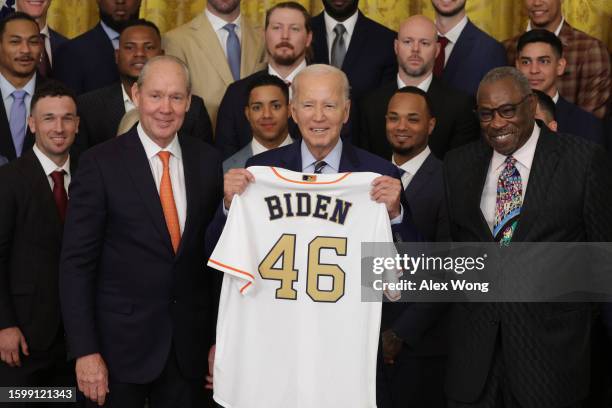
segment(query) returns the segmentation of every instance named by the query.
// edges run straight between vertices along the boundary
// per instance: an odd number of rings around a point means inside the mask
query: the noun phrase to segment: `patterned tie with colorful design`
[[[494,239],[502,245],[508,245],[511,241],[513,234],[517,227],[522,205],[522,183],[521,176],[515,165],[517,160],[513,156],[508,156],[505,161],[505,165],[498,179],[496,204],[495,223],[493,233]]]

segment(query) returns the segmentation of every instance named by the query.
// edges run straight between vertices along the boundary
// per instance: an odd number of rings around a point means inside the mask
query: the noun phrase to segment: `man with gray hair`
[[[516,68],[502,67],[489,72],[479,85],[477,113],[484,138],[448,153],[445,163],[445,184],[452,240],[460,242],[497,242],[506,246],[516,242],[610,242],[612,238],[612,184],[606,154],[601,147],[574,136],[554,133],[535,118],[537,101],[526,78]],[[584,303],[480,303],[468,305],[456,304],[452,308],[446,390],[450,407],[541,407],[562,408],[595,406],[589,403],[592,305]]]
[[[190,104],[191,88],[188,69],[182,61],[169,55],[150,58],[131,91],[140,116],[139,125],[120,137],[94,147],[83,154],[78,171],[70,187],[70,202],[65,228],[60,271],[60,297],[71,358],[76,358],[76,372],[79,389],[92,401],[108,407],[143,406],[147,399],[150,406],[169,407],[204,407],[204,377],[208,370],[207,355],[214,331],[217,294],[212,274],[202,270],[205,263],[204,233],[222,196],[221,158],[215,151],[199,140],[185,135],[177,135]]]

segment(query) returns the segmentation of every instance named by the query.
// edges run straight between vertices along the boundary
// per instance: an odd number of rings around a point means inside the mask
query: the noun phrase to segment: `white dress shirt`
[[[424,150],[417,155],[400,166],[395,161],[392,155],[392,163],[404,171],[404,173],[401,178],[402,184],[405,190],[411,181],[431,152],[430,148],[427,145]]]
[[[480,206],[483,215],[491,231],[494,230],[497,193],[497,185],[499,176],[503,169],[506,156],[494,151],[487,173],[487,175],[481,197]],[[536,123],[530,137],[524,145],[511,155],[517,160],[516,167],[521,176],[522,188],[522,200],[524,200],[527,189],[530,172],[537,144],[540,134],[540,129]]]
[[[342,24],[346,30],[343,36],[347,52],[349,48],[351,39],[354,31],[358,16],[358,10],[353,15],[342,22],[338,21],[334,19],[325,12],[324,13],[324,19],[326,30],[327,35],[328,53],[329,61],[331,61],[331,56],[332,46],[336,36],[334,29],[337,24]]]
[[[125,111],[126,113],[133,109],[137,108],[136,107],[125,90],[123,84],[121,84],[122,94]]]
[[[420,83],[416,86],[418,88],[427,93],[430,86],[433,79],[433,73],[429,73],[431,74],[427,77]],[[403,81],[398,74],[397,79],[398,89],[400,89],[407,86]]]
[[[446,65],[454,47],[460,36],[463,30],[468,22],[467,16],[464,16],[454,27],[445,34],[438,32],[438,36],[443,36],[449,40],[449,41],[444,50],[445,54],[445,65]]]
[[[67,193],[68,193],[71,180],[70,161],[70,156],[62,166],[58,166],[37,147],[37,145],[33,145],[33,151],[40,163],[43,169],[49,183],[51,190],[53,190],[54,184],[51,174],[56,171],[60,171],[62,170],[65,172],[64,177],[64,187]]]
[[[168,151],[171,153],[169,163],[169,168],[173,194],[178,216],[181,234],[183,234],[185,224],[187,207],[184,171],[184,167],[182,159],[182,151],[176,134],[171,142],[166,148],[161,148],[146,135],[140,123],[137,127],[138,135],[143,146],[148,160],[158,193],[160,188],[161,179],[163,174],[163,164],[158,154],[161,151]]]
[[[563,25],[564,21],[564,17],[562,15],[562,19],[558,27],[554,30],[554,34],[558,37]],[[526,31],[530,31],[533,29],[531,23],[529,20]]]
[[[48,56],[51,67],[53,64],[53,59],[51,45],[50,38],[50,34],[48,25],[45,25],[40,31],[40,33],[44,35],[44,42],[45,50]]]
[[[205,9],[205,14],[212,27],[218,38],[224,53],[227,58],[227,41],[229,34],[227,30],[223,28],[228,22],[210,12],[208,9]],[[241,14],[235,20],[230,23],[236,24],[235,32],[242,45],[241,36]]]
[[[555,104],[555,106],[558,102],[560,95],[558,91],[557,91],[553,97],[552,99]]]
[[[14,102],[12,94],[16,89],[0,72],[0,89],[2,96],[7,118],[10,118],[10,114],[13,102]],[[36,77],[36,72],[31,79],[26,84],[22,89],[27,92],[24,100],[26,107],[26,118],[30,116],[30,108],[32,97],[34,93],[35,89]]]
[[[251,142],[251,147],[253,155],[254,156],[269,150],[269,149],[264,146],[260,143],[254,138],[253,138]],[[293,143],[293,139],[287,134],[286,138],[283,141],[277,148],[285,146],[290,144]]]

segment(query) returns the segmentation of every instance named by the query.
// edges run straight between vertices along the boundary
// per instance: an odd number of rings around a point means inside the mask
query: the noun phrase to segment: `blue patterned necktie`
[[[327,164],[325,161],[316,161],[314,165],[314,173],[317,174],[321,174],[323,169]]]
[[[222,28],[228,31],[228,36],[226,44],[227,54],[227,58],[230,69],[234,80],[240,79],[241,51],[240,42],[237,35],[235,31],[237,24],[229,23]]]
[[[16,90],[12,92],[13,101],[9,117],[10,129],[17,158],[21,156],[25,139],[26,131],[26,110],[25,99],[27,92],[23,90]]]
[[[498,179],[497,188],[495,223],[493,233],[494,239],[502,245],[509,245],[518,224],[522,203],[522,183],[521,176],[515,164],[517,160],[513,156],[508,156],[505,161],[503,168]]]

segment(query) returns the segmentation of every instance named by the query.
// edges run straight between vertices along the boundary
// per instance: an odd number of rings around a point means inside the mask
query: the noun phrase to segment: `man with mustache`
[[[119,46],[119,34],[128,22],[138,19],[141,0],[97,0],[100,17],[100,22],[90,30],[64,44],[58,51],[55,59],[54,74],[55,78],[70,86],[78,95],[107,86],[119,80],[119,74],[115,61],[114,52]]]
[[[322,0],[324,11],[312,19],[314,63],[330,64],[344,71],[348,77],[351,88],[351,98],[356,101],[367,92],[376,88],[385,82],[394,78],[397,69],[397,65],[393,50],[393,43],[396,33],[380,24],[368,18],[358,10],[359,0]]]
[[[611,68],[609,52],[605,44],[581,31],[574,28],[563,17],[561,5],[562,0],[525,0],[525,5],[529,19],[526,31],[536,28],[545,29],[555,34],[561,40],[564,49],[563,53],[567,62],[565,72],[559,79],[558,87],[560,95],[601,119],[605,117],[610,102],[611,76]],[[506,48],[509,65],[515,65],[517,44],[520,34],[503,42]]]
[[[506,65],[505,51],[502,45],[493,38],[473,24],[467,17],[465,9],[467,0],[431,0],[432,4],[435,10],[435,21],[438,32],[438,41],[440,45],[440,50],[434,68],[434,75],[453,88],[463,91],[471,95],[475,95],[479,83],[483,76],[492,68]]]
[[[78,105],[81,122],[80,128],[74,146],[74,152],[78,154],[97,144],[113,138],[121,133],[118,128],[123,116],[135,108],[133,101],[132,88],[145,63],[151,58],[160,55],[164,55],[164,51],[161,47],[161,37],[158,27],[152,22],[140,19],[131,22],[125,27],[120,36],[120,44],[115,53],[121,81],[100,89],[89,92],[78,97]],[[186,114],[184,123],[178,133],[201,139],[206,142],[212,143],[212,126],[203,101],[200,97],[193,95],[189,109]]]
[[[409,18],[401,24],[394,47],[399,67],[396,78],[386,83],[370,93],[363,98],[358,109],[359,127],[357,145],[386,159],[390,159],[392,152],[391,146],[385,136],[385,120],[386,108],[391,97],[397,89],[407,86],[415,86],[426,92],[437,115],[435,127],[429,139],[429,146],[436,157],[442,159],[447,151],[478,138],[478,125],[472,110],[474,100],[468,95],[450,88],[433,76],[433,71],[435,59],[439,52],[439,45],[437,41],[437,30],[433,22],[425,16],[417,15]]]
[[[576,105],[568,101],[560,95],[557,84],[565,71],[567,62],[563,55],[563,46],[561,40],[550,31],[542,29],[534,29],[522,34],[517,43],[517,58],[515,62],[516,66],[528,79],[532,88],[543,91],[552,98],[556,106],[558,122],[558,131],[584,137],[596,143],[604,144],[603,127],[601,121],[590,113],[585,111]]]
[[[612,184],[610,164],[602,147],[571,135],[552,132],[535,119],[537,101],[526,78],[514,67],[501,67],[490,71],[481,82],[477,95],[477,112],[484,138],[455,150],[446,155],[444,173],[452,242],[487,242],[505,245],[528,242],[610,242],[612,238]],[[448,341],[449,347],[446,388],[450,408],[465,407],[581,408],[602,406],[587,403],[592,383],[599,379],[590,375],[593,305],[588,303],[505,303],[456,304],[452,306]]]
[[[0,95],[3,103],[0,107],[0,155],[11,161],[28,151],[34,145],[34,135],[27,126],[27,118],[30,112],[30,105],[35,91],[45,79],[36,74],[37,65],[41,55],[43,46],[36,21],[26,13],[17,12],[0,21]]]
[[[251,127],[244,114],[244,108],[247,104],[249,85],[258,78],[265,75],[275,75],[289,85],[295,76],[307,65],[307,56],[312,39],[312,30],[310,24],[310,16],[305,7],[294,1],[280,3],[269,9],[266,14],[265,25],[265,45],[269,63],[266,68],[232,84],[228,88],[221,102],[217,120],[215,144],[226,158],[248,145],[252,139]],[[299,131],[291,118],[289,122],[291,136],[295,137],[299,136]]]

